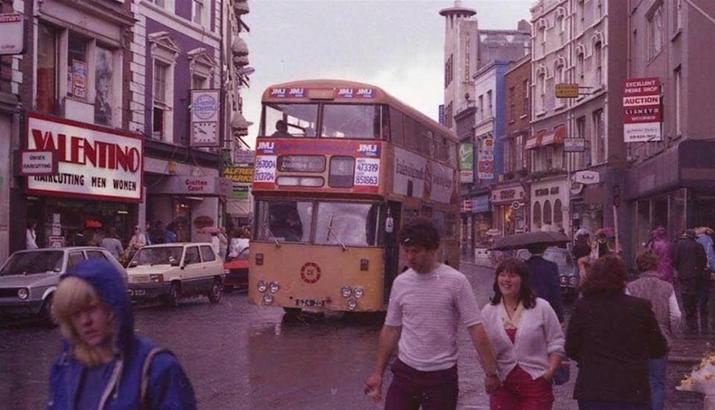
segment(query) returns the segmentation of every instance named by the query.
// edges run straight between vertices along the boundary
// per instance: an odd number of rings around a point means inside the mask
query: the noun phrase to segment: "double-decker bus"
[[[267,306],[279,306],[292,313],[302,310],[327,311],[384,311],[393,279],[406,267],[400,257],[397,234],[404,222],[420,215],[434,221],[443,236],[438,258],[456,268],[459,263],[458,225],[457,140],[451,131],[373,85],[340,80],[306,80],[273,85],[263,92],[261,124],[257,140],[253,189],[255,209],[249,276],[249,296],[254,303]]]

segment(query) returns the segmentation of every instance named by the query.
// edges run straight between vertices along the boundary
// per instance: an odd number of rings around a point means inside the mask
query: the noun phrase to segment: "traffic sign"
[[[558,98],[579,98],[579,85],[575,83],[560,83],[555,85],[555,96]]]

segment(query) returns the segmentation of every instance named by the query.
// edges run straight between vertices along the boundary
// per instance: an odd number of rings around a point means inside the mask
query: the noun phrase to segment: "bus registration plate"
[[[296,299],[295,301],[295,305],[299,307],[323,307],[325,304],[325,300],[317,299]]]

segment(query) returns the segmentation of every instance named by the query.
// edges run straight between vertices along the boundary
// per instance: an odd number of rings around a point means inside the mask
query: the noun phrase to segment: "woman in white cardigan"
[[[485,328],[496,353],[498,377],[503,383],[494,393],[490,394],[490,408],[503,410],[532,409],[551,409],[554,400],[551,382],[555,371],[565,355],[564,346],[565,338],[555,312],[546,300],[536,297],[527,284],[529,272],[527,265],[516,259],[510,258],[501,262],[497,267],[493,286],[495,294],[490,303],[482,309]]]

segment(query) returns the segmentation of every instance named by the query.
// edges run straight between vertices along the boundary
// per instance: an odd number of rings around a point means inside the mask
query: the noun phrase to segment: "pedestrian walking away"
[[[667,351],[667,342],[661,332],[650,304],[647,300],[624,294],[627,271],[622,259],[613,255],[608,255],[595,261],[582,287],[582,298],[577,301],[567,329],[565,348],[567,355],[576,361],[579,368],[573,397],[578,400],[579,410],[596,410],[619,409],[648,410],[651,402],[648,374],[649,359],[664,357]]]
[[[58,321],[65,340],[64,349],[51,367],[49,382],[50,387],[48,409],[196,409],[196,402],[193,389],[186,374],[173,354],[167,350],[160,348],[147,339],[135,335],[133,327],[133,316],[124,280],[119,270],[106,260],[92,259],[78,264],[61,280],[54,294],[53,312]]]
[[[550,303],[558,318],[559,322],[563,322],[564,318],[563,311],[563,305],[559,280],[558,267],[555,263],[547,260],[543,258],[543,254],[548,246],[542,245],[532,245],[528,249],[532,256],[526,262],[529,272],[528,286],[537,296],[544,299]]]
[[[713,310],[707,306],[712,303],[709,298],[711,292],[712,284],[711,278],[712,272],[715,272],[715,250],[713,246],[713,241],[711,237],[713,230],[708,227],[700,227],[695,229],[697,237],[696,241],[702,245],[706,255],[707,261],[707,265],[700,284],[698,288],[698,312],[701,332],[705,333],[711,330],[715,330],[715,326],[710,326],[711,322],[715,318],[709,318],[709,311]]]
[[[689,229],[684,231],[682,236],[675,246],[673,252],[673,266],[677,271],[677,282],[680,289],[683,306],[685,312],[686,330],[689,333],[697,333],[698,329],[698,321],[697,317],[699,290],[709,278],[706,268],[707,266],[707,257],[702,245],[696,241],[695,230]]]
[[[520,409],[546,410],[551,409],[554,399],[552,388],[552,379],[564,356],[564,335],[556,314],[551,306],[546,300],[536,297],[528,286],[529,271],[525,263],[513,258],[507,258],[497,266],[493,287],[495,295],[482,310],[485,329],[496,352],[497,370],[502,385],[490,395],[490,408],[495,410]]]
[[[636,264],[640,274],[639,278],[627,285],[627,293],[646,300],[650,302],[661,332],[670,346],[677,332],[681,318],[681,314],[673,286],[668,282],[660,278],[658,270],[658,257],[649,250],[640,254],[636,259]],[[666,389],[665,388],[666,378],[667,354],[661,357],[650,359],[648,366],[648,373],[651,392],[651,410],[662,410],[664,406]]]
[[[431,221],[419,218],[403,227],[398,235],[409,269],[397,276],[393,284],[385,322],[379,337],[376,365],[373,372],[365,382],[365,393],[376,402],[382,401],[382,389],[383,375],[392,354],[399,345],[398,357],[391,366],[393,378],[385,400],[385,410],[417,409],[430,410],[447,410],[456,409],[458,394],[457,351],[457,333],[460,322],[466,327],[485,371],[485,389],[490,394],[500,385],[493,349],[486,334],[473,290],[466,277],[460,272],[438,261],[437,256],[440,240],[437,230]]]
[[[115,258],[115,259],[120,260],[124,252],[121,242],[118,238],[118,234],[116,228],[110,227],[106,230],[104,238],[100,241],[100,246],[109,251]]]
[[[659,259],[658,271],[662,279],[672,283],[674,278],[674,275],[672,263],[672,247],[667,235],[667,231],[663,226],[659,226],[651,232],[651,239],[647,245],[646,248],[652,251]]]

